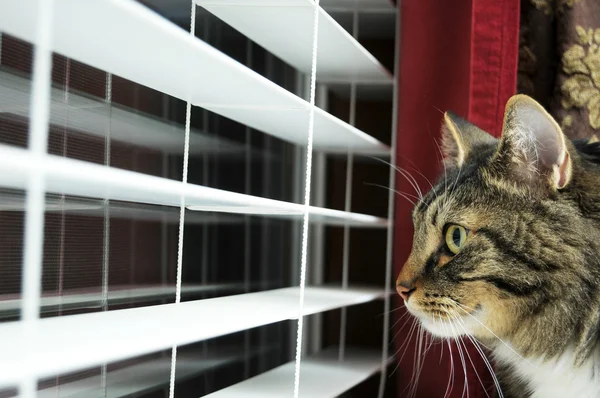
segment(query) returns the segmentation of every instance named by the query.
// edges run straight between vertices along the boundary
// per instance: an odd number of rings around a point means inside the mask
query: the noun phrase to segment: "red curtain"
[[[430,184],[420,174],[433,182],[440,171],[440,152],[435,142],[439,139],[443,111],[451,110],[498,137],[500,132],[505,102],[516,91],[519,17],[519,0],[401,0],[400,5],[400,61],[397,76],[399,80],[397,163],[418,179],[422,190],[426,190]],[[464,359],[466,366],[466,378],[456,344],[452,345],[454,361],[454,378],[450,381],[451,363],[448,345],[434,344],[423,360],[423,368],[420,372],[416,397],[428,398],[447,397],[461,397],[467,387],[471,398],[486,397],[482,384],[492,391],[491,376],[479,354],[470,344]],[[407,342],[411,324],[405,317],[396,327],[395,348],[400,349],[397,359],[404,353],[396,371],[400,397],[407,396],[419,355],[418,340],[414,337]],[[396,204],[395,245],[395,272],[399,272],[410,251],[412,242],[411,203],[398,195]],[[396,185],[400,192],[415,194],[409,183],[398,173]],[[395,312],[398,317],[403,316],[403,309]],[[445,395],[449,382],[451,390]],[[397,307],[404,306],[398,299]]]

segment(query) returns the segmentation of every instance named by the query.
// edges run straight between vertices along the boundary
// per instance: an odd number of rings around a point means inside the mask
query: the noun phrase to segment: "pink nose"
[[[414,291],[415,290],[414,286],[407,287],[401,284],[397,284],[396,289],[398,293],[403,299],[405,301],[407,301],[409,297]]]

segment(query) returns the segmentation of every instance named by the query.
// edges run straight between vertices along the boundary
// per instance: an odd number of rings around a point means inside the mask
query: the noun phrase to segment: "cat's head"
[[[576,328],[577,319],[566,312],[574,309],[572,305],[566,306],[564,315],[556,320],[538,319],[546,316],[556,318],[556,307],[564,306],[563,300],[572,299],[570,291],[582,291],[592,277],[577,267],[582,263],[582,253],[589,249],[583,218],[577,200],[582,182],[580,158],[572,143],[566,139],[557,123],[541,106],[529,97],[518,95],[507,102],[501,139],[497,139],[473,125],[449,113],[445,114],[442,129],[445,158],[445,171],[440,180],[415,206],[412,215],[415,230],[412,251],[397,280],[397,289],[409,310],[434,335],[452,337],[468,333],[481,338],[489,338],[495,334],[506,336],[524,332],[518,327],[530,323],[532,328],[546,328],[551,335],[553,328]]]

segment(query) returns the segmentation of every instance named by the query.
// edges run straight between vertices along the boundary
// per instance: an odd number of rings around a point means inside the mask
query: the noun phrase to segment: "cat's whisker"
[[[391,340],[393,342],[396,338],[406,326],[409,323],[406,323],[396,332]],[[413,318],[413,324],[414,326],[417,322],[416,318]],[[411,328],[412,330],[412,327]]]
[[[415,396],[417,387],[418,387],[416,377],[422,358],[422,354],[421,356],[422,351],[423,337],[423,329],[421,324],[419,324],[418,335],[417,339],[418,339],[417,349],[414,353],[413,363],[417,362],[413,370],[410,382],[411,389],[409,391],[409,397]]]
[[[366,183],[365,181],[365,185],[369,185],[379,187],[391,191],[407,200],[414,206],[416,206],[416,202],[412,199],[410,198],[412,197],[416,200],[420,200],[417,196],[410,194],[398,191],[399,190],[392,189],[386,186],[381,185],[372,183]]]
[[[418,171],[417,167],[414,162],[413,163],[410,159],[402,158],[403,160],[407,160],[409,164],[410,164],[412,165],[411,169],[425,179],[425,180],[430,186],[433,190],[433,185],[431,182],[425,175]],[[389,162],[382,159],[371,156],[370,158],[380,161],[384,163],[389,166],[396,168],[400,166],[394,166]],[[408,172],[408,170],[404,169],[402,170],[404,170]],[[434,192],[436,195],[437,197],[437,193]]]
[[[459,179],[462,171],[462,167],[459,167],[457,176],[451,188],[450,193],[450,194],[446,196],[446,203],[443,205],[445,206],[449,199],[450,198],[451,198],[453,194]],[[461,130],[457,125],[456,127],[458,132],[461,136],[461,139],[464,140],[463,135]]]
[[[403,359],[410,345],[406,343],[411,341],[415,328],[418,323],[416,319],[417,318],[413,318],[413,323],[408,336],[405,341],[399,349],[395,351],[394,357],[398,358],[397,357],[397,355],[402,349],[405,345],[404,351],[400,358],[397,361],[396,365],[392,371],[387,378],[391,378],[397,370],[402,362]],[[392,341],[394,340],[393,338]]]
[[[434,337],[435,336],[431,335],[426,331],[426,336],[427,336],[429,340],[429,344],[426,349],[425,352],[424,356],[426,356],[429,351],[433,346],[435,342]]]
[[[407,312],[404,314],[394,322],[390,328],[390,330],[391,330],[398,325],[397,324],[409,315],[411,314],[408,312]],[[400,308],[389,311],[388,314],[394,313],[393,312],[398,310],[402,308]],[[382,314],[380,316],[384,315],[386,314]]]
[[[416,395],[418,388],[418,380],[420,375],[420,371],[422,368],[424,360],[423,350],[425,333],[424,329],[421,325],[419,339],[419,346],[417,355],[418,359],[416,368],[415,368],[413,373],[414,377],[414,381],[412,383],[413,387],[412,392],[410,396],[412,397]]]
[[[485,394],[488,398],[491,398],[488,393],[485,385],[482,380],[477,371],[477,369],[470,355],[464,339],[462,337],[458,339],[460,345],[462,343],[464,349],[468,359],[471,364],[476,376],[480,383]]]
[[[464,307],[472,311],[475,310],[451,299],[453,302],[459,306],[458,308],[471,317],[487,330],[511,351],[528,364],[536,368],[537,367],[514,350],[510,345],[505,342],[495,333],[478,319],[470,313],[461,307]]]
[[[418,193],[420,199],[422,199],[423,195],[421,190],[414,176],[413,176],[406,170],[396,165],[393,165],[385,160],[373,157],[373,158],[382,162],[393,168],[397,172],[401,174],[409,183],[412,186],[416,193]]]
[[[430,348],[431,348],[431,344],[430,342],[428,349],[427,346],[427,339],[429,338],[431,343],[432,342],[433,342],[432,336],[430,336],[428,332],[423,328],[423,334],[425,342],[424,344],[426,348],[425,349],[421,357],[420,365],[417,370],[417,374],[415,382],[415,396],[416,394],[418,385],[418,381],[419,379],[425,364],[425,359]]]
[[[434,140],[434,142],[440,154],[440,160],[443,165],[444,169],[444,190],[446,193],[447,189],[447,168],[443,153],[441,148],[437,140]]]
[[[455,319],[456,319],[457,323],[461,326],[464,331],[466,336],[472,343],[480,355],[494,380],[495,385],[501,398],[503,398],[503,394],[501,390],[500,385],[492,366],[487,357],[481,348],[479,342],[475,339],[472,336],[466,329],[464,322],[460,316],[457,311],[453,311]]]
[[[414,172],[418,173],[429,185],[435,196],[438,197],[437,192],[435,192],[434,187],[430,180],[422,173],[417,170],[418,169],[412,168],[411,168]]]
[[[441,350],[439,364],[441,364],[442,359],[444,351],[444,347],[443,340],[444,340],[442,337],[442,341]],[[439,321],[442,326],[443,324],[443,323],[440,315],[437,315]]]
[[[498,380],[491,364],[480,348],[477,344],[476,340],[471,337],[458,313],[454,311],[453,315],[457,322],[456,324],[461,327],[467,337],[475,347],[477,351],[481,356],[493,379],[499,394],[499,398],[503,398],[503,394],[500,387]],[[463,345],[475,372],[487,396],[489,397],[487,390],[480,377],[477,371],[475,366],[472,361],[467,348],[462,338]]]
[[[447,397],[448,393],[451,392],[452,388],[451,387],[453,383],[454,377],[454,365],[453,352],[452,354],[450,339],[446,339],[447,344],[450,357],[451,365],[450,373],[449,378],[448,384],[446,388],[446,390],[444,394],[444,398]],[[442,323],[442,327],[446,335],[447,334],[448,334],[446,327],[446,323],[444,320]]]
[[[464,357],[461,346],[457,342],[457,350],[458,348],[459,355],[463,369],[464,377],[464,383],[463,390],[461,396],[461,397],[465,395],[465,389],[467,393],[467,398],[469,394],[468,389],[468,381],[466,369],[466,365]],[[453,334],[458,336],[458,334],[454,327],[452,323],[448,324],[452,330]],[[451,313],[447,310],[444,309],[448,314],[451,317],[453,317]]]
[[[413,335],[415,330],[418,323],[416,319],[417,318],[413,318],[413,322],[408,335],[405,341],[397,351],[396,350],[395,357],[404,347],[404,351],[398,360],[396,365],[390,374],[389,378],[393,375],[398,368],[402,361],[407,351],[410,344],[406,344],[411,341]],[[393,337],[392,341],[396,339],[394,338]]]
[[[387,314],[391,314],[393,313],[401,310],[405,308],[402,306],[398,306],[397,308],[391,309],[387,312],[382,313],[377,316],[382,316]],[[407,311],[403,316],[405,316],[409,314]]]
[[[468,339],[470,340],[483,360],[485,365],[493,379],[494,383],[499,395],[499,398],[503,398],[504,396],[498,379],[492,365],[487,357],[481,348],[477,340],[467,334]]]
[[[411,345],[406,343],[411,341],[414,333],[416,330],[417,335],[415,337],[415,354],[413,355],[416,355],[416,347],[418,343],[418,338],[419,334],[418,334],[421,326],[419,322],[415,322],[416,328],[412,329],[410,334],[403,345],[407,345],[406,346],[403,353],[394,370],[395,371],[398,367],[402,360],[405,354],[407,353],[408,349]],[[402,396],[405,391],[409,390],[409,393],[412,386],[411,381],[412,383],[412,377],[411,380],[400,394]],[[414,364],[416,360],[417,359],[413,358],[413,366]],[[413,370],[414,372],[414,367]]]

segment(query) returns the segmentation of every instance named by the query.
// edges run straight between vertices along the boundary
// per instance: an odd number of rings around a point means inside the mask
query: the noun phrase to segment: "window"
[[[392,210],[389,188],[393,146],[391,139],[393,77],[354,37],[363,28],[369,38],[394,31],[395,9],[387,0],[358,1],[322,0],[320,6],[309,0],[196,0],[88,0],[0,2],[0,354],[0,396],[147,397],[241,397],[256,392],[278,396],[332,397],[350,393],[371,377],[383,397],[388,359],[391,252],[388,243]],[[360,247],[373,249],[368,277],[358,275],[353,253]],[[362,325],[364,336],[354,334],[350,325]],[[355,339],[369,343],[353,348]]]

